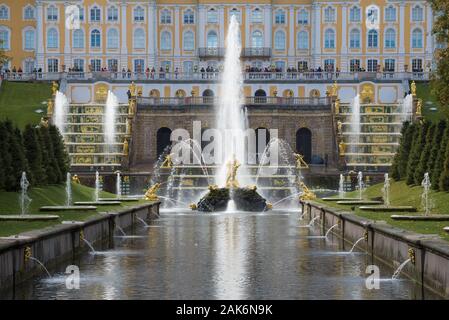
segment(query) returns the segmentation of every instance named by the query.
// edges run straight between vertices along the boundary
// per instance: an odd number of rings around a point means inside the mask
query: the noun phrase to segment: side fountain
[[[357,175],[357,188],[359,195],[358,199],[356,200],[349,200],[337,201],[337,204],[346,205],[371,205],[382,204],[382,202],[381,201],[369,200],[364,200],[363,198],[363,194],[365,186],[363,180],[363,174],[360,170]]]
[[[96,171],[95,176],[94,200],[92,201],[83,201],[75,202],[74,204],[78,206],[97,206],[116,205],[120,205],[122,201],[117,201],[117,199],[106,200],[100,199],[100,195],[101,187],[100,188],[101,183],[100,179],[100,175],[98,171]]]

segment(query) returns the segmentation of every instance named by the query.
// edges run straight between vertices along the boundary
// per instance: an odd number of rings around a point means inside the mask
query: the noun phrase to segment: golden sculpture
[[[126,133],[129,135],[133,134],[132,133],[132,123],[130,119],[128,118],[126,121]]]
[[[128,156],[129,152],[129,144],[127,139],[125,139],[123,145],[123,154],[126,156]]]
[[[415,81],[412,81],[411,86],[411,93],[412,95],[416,95],[416,85]]]
[[[236,178],[238,168],[240,167],[240,164],[235,157],[235,155],[233,155],[233,160],[228,162],[227,167],[226,188],[238,188],[239,184]]]
[[[76,184],[81,184],[79,177],[75,174],[72,176],[72,182]]]
[[[418,116],[422,115],[422,99],[418,99],[417,103],[416,114],[416,115],[420,115]]]
[[[131,95],[131,97],[135,97],[136,95],[136,86],[134,82],[133,80],[129,86],[129,90]]]
[[[52,84],[52,95],[55,96],[57,91],[58,91],[59,86],[57,82],[55,81],[53,81]]]
[[[266,202],[266,209],[271,210],[273,207],[272,203],[268,202]]]
[[[53,99],[48,99],[47,106],[47,114],[50,118],[53,114],[54,108],[54,103]]]
[[[335,102],[335,114],[339,114],[340,112],[340,99],[336,99]]]
[[[134,115],[135,111],[135,109],[136,101],[134,99],[130,99],[129,102],[129,106],[128,111],[129,115]]]
[[[169,154],[165,156],[165,159],[161,166],[161,168],[172,168],[173,164],[172,158],[172,154]]]
[[[31,247],[27,246],[26,248],[25,246],[24,253],[24,261],[27,262],[32,256],[32,254]]]
[[[344,141],[341,141],[339,144],[339,150],[340,156],[343,156],[345,154],[346,148],[346,143],[345,145]]]
[[[330,91],[331,96],[333,96],[337,97],[338,95],[338,86],[336,81],[335,81],[331,88],[331,93]]]
[[[304,157],[304,156],[298,153],[294,153],[294,154],[296,161],[296,168],[299,169],[308,169],[309,167],[307,163],[305,162]]]
[[[140,97],[142,96],[143,92],[142,87],[139,87],[137,90],[137,96]]]
[[[208,188],[209,191],[216,190],[218,189],[218,186],[216,185],[209,185]]]
[[[108,85],[100,83],[94,86],[94,98],[97,103],[105,103],[107,99],[108,93],[109,88]]]
[[[197,210],[197,205],[194,203],[192,203],[189,205],[190,209],[195,210]]]
[[[250,185],[252,186],[248,186],[248,190],[249,189],[253,191],[256,191],[257,190],[257,186],[255,185]]]
[[[160,187],[161,184],[160,183],[156,183],[147,190],[145,194],[145,200],[151,201],[155,201],[159,200],[158,195],[157,197],[156,193]]]
[[[337,132],[340,136],[342,133],[342,127],[343,125],[341,121],[337,121]]]
[[[308,200],[312,200],[316,199],[316,195],[303,183],[305,182],[301,182],[299,183],[302,190],[302,193],[299,198],[302,201]]]
[[[362,103],[370,103],[374,101],[374,89],[372,85],[368,84],[364,84],[361,91],[360,96]]]

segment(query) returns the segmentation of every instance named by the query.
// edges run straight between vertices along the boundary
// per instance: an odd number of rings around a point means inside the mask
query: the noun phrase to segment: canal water
[[[380,277],[379,289],[367,289],[366,280],[369,275],[366,270],[371,263],[369,258],[364,252],[344,253],[350,249],[350,244],[343,245],[340,239],[332,234],[326,239],[318,237],[324,233],[318,225],[312,228],[304,227],[309,222],[300,220],[298,210],[284,211],[271,211],[267,213],[225,213],[201,214],[189,211],[169,210],[162,211],[159,219],[149,222],[149,228],[142,225],[125,231],[129,237],[123,237],[118,231],[113,248],[106,249],[96,248],[97,254],[87,253],[66,264],[76,264],[80,270],[80,289],[66,289],[65,265],[49,271],[54,275],[49,279],[44,276],[21,285],[13,292],[3,293],[2,299],[16,299],[423,299],[436,298],[427,292],[423,292],[415,282],[406,279],[390,280],[394,270],[378,262]]]

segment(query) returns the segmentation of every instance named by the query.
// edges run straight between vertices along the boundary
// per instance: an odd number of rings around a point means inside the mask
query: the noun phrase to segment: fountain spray
[[[59,130],[62,135],[65,133],[65,130],[67,118],[67,114],[69,106],[69,102],[67,98],[62,92],[58,91],[57,90],[55,97],[55,108],[53,116],[53,122],[55,125]]]
[[[118,99],[112,91],[108,91],[108,93],[105,107],[104,118],[104,142],[105,142],[109,152],[110,153],[115,151],[114,148],[116,141],[116,115],[118,104]]]
[[[95,202],[97,202],[99,201],[100,185],[100,180],[99,173],[100,172],[96,171],[95,176]]]
[[[359,170],[357,178],[358,180],[359,197],[360,200],[362,200],[363,194],[363,190],[364,186],[363,181],[363,173],[360,171]]]
[[[391,180],[388,173],[385,173],[384,178],[384,185],[382,190],[384,198],[384,205],[388,207],[389,205],[390,207],[390,182]]]
[[[66,179],[66,206],[71,206],[72,202],[72,197],[71,180],[71,176],[70,172],[67,172]]]
[[[339,183],[339,188],[338,190],[340,199],[341,198],[343,198],[345,194],[344,187],[344,175],[342,174],[340,174]]]
[[[424,189],[423,190],[422,198],[422,202],[424,209],[425,214],[426,216],[430,214],[431,205],[430,202],[430,198],[429,196],[431,184],[430,180],[429,173],[425,173],[424,178],[421,184]]]
[[[22,172],[20,183],[21,189],[21,193],[19,198],[21,210],[21,214],[23,215],[27,214],[29,206],[32,200],[28,196],[27,192],[29,185],[29,181],[28,181],[26,176],[26,172]]]
[[[120,171],[117,171],[116,176],[116,190],[117,198],[121,198],[122,193],[121,188],[121,175]]]

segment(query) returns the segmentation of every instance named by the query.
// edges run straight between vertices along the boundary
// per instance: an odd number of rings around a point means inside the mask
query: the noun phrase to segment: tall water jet
[[[339,183],[339,188],[338,190],[340,199],[341,198],[343,198],[345,194],[344,187],[344,175],[342,174],[340,174]]]
[[[31,202],[31,197],[30,199],[27,193],[27,192],[29,185],[29,181],[28,181],[26,176],[26,172],[22,172],[20,183],[21,189],[21,193],[19,199],[21,209],[21,213],[22,215],[26,215],[28,213],[28,209]]]
[[[352,147],[351,148],[351,152],[356,153],[357,153],[358,149],[357,145],[354,145],[354,143],[359,143],[360,141],[361,126],[360,103],[360,96],[357,94],[353,99],[351,102],[351,119],[350,130],[351,130],[350,134],[351,134],[349,142],[353,143]]]
[[[244,134],[246,126],[246,116],[243,106],[243,92],[242,88],[243,82],[242,69],[240,61],[241,45],[239,37],[239,24],[235,16],[231,16],[231,18],[226,39],[226,52],[224,62],[224,68],[220,87],[219,98],[216,114],[216,126],[221,133],[223,142],[221,150],[222,150],[221,159],[214,159],[221,164],[216,176],[216,184],[222,186],[225,184],[226,176],[226,163],[231,160],[234,155],[236,159],[239,163],[244,164],[245,160]]]
[[[63,134],[65,133],[65,128],[67,120],[67,115],[69,106],[69,102],[67,98],[62,92],[58,91],[57,90],[55,97],[55,106],[53,116],[53,122],[56,127],[58,127],[59,131]]]
[[[401,121],[403,122],[412,120],[413,112],[413,95],[411,94],[409,94],[403,99],[402,104],[402,110]]]
[[[383,193],[384,205],[388,207],[389,205],[390,207],[390,180],[389,175],[390,174],[386,173],[384,175],[384,185],[382,191]]]
[[[68,172],[67,171],[66,178],[66,206],[71,206],[72,202],[72,196],[71,179],[71,174]]]
[[[362,200],[363,196],[363,190],[364,186],[363,179],[363,173],[360,171],[357,176],[358,185],[359,195],[359,199]]]
[[[94,200],[95,202],[99,202],[100,185],[100,180],[99,173],[100,172],[96,171],[95,176],[95,191],[94,195],[95,199]]]
[[[116,177],[116,190],[117,198],[120,198],[122,194],[121,185],[121,173],[118,171],[117,170]]]
[[[105,142],[109,152],[113,152],[115,151],[114,147],[116,142],[116,114],[118,106],[118,99],[114,93],[113,94],[109,89],[108,93],[105,107],[104,118],[104,142]]]
[[[429,174],[430,173],[425,173],[424,178],[421,184],[424,189],[423,190],[422,199],[422,203],[424,210],[425,215],[429,215],[430,214],[431,206],[429,194],[431,185]]]

